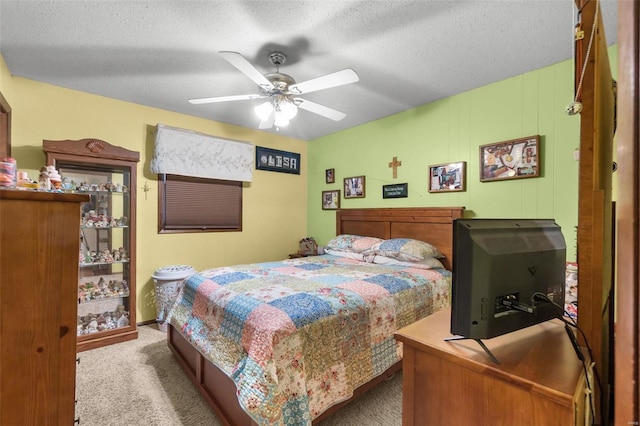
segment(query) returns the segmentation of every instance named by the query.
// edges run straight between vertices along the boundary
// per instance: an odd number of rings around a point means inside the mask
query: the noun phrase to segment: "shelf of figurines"
[[[123,264],[129,262],[128,253],[124,247],[119,247],[121,248],[111,250],[107,249],[99,251],[88,251],[84,254],[81,254],[79,267],[89,267],[116,264]]]
[[[124,194],[130,192],[126,184],[110,182],[99,183],[77,182],[69,177],[62,177],[54,165],[43,166],[39,171],[39,175],[37,180],[31,179],[26,171],[20,171],[16,169],[15,159],[10,158],[8,162],[6,158],[0,165],[6,165],[6,167],[0,167],[0,189],[5,188],[23,190],[31,190],[55,192],[89,193],[115,193]]]
[[[98,193],[103,194],[103,193],[126,194],[130,191],[127,186],[122,184],[109,182],[97,184],[91,184],[84,182],[77,184],[73,181],[69,181],[65,183],[65,177],[62,181],[61,189],[66,191],[69,190],[82,193]]]
[[[128,228],[128,218],[123,216],[119,218],[112,217],[105,215],[99,215],[93,216],[86,214],[82,217],[81,226],[84,229],[100,229],[123,228]]]
[[[130,325],[129,316],[129,312],[125,309],[124,305],[118,305],[115,311],[107,311],[100,313],[89,313],[85,315],[78,315],[77,336],[81,336],[127,327]]]
[[[78,290],[78,300],[80,304],[87,303],[96,302],[108,299],[130,297],[129,288],[126,280],[107,280],[102,277],[101,276],[97,284],[92,281],[89,281],[79,285]]]

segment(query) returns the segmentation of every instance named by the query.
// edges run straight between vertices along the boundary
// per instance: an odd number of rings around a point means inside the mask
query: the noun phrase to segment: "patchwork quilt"
[[[168,319],[193,345],[236,383],[239,402],[250,416],[259,424],[292,425],[310,425],[313,419],[333,405],[349,398],[355,389],[382,373],[402,357],[402,346],[393,339],[396,330],[449,305],[451,273],[443,269],[423,269],[394,265],[379,265],[330,255],[209,269],[187,278]]]

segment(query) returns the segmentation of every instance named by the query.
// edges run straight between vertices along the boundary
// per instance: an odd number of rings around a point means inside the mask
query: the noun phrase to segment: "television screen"
[[[561,316],[561,311],[544,297],[559,305],[564,306],[566,247],[560,226],[550,219],[457,219],[454,224],[451,329],[453,335],[476,340],[487,339],[504,334]]]

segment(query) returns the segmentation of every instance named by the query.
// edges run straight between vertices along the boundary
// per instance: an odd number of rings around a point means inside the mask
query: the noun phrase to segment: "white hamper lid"
[[[195,269],[188,265],[172,265],[170,266],[162,267],[155,270],[154,274],[151,276],[155,279],[162,280],[178,280],[183,279],[194,273],[195,273]]]

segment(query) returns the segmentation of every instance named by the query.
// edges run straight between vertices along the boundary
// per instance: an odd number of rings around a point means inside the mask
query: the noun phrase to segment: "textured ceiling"
[[[361,79],[357,83],[307,94],[304,98],[348,114],[339,123],[302,110],[280,134],[310,140],[571,58],[573,29],[577,14],[573,0],[461,0],[275,1],[93,1],[0,1],[0,51],[12,75],[117,99],[256,129],[260,123],[253,110],[259,99],[192,106],[187,99],[257,93],[259,87],[216,53],[222,50],[239,52],[263,73],[276,71],[267,59],[270,52],[281,51],[287,55],[287,61],[280,69],[300,82],[346,68],[353,68]],[[601,0],[607,44],[616,43],[616,0]]]

